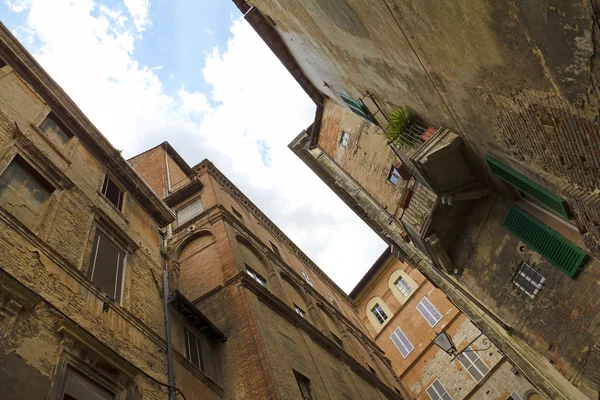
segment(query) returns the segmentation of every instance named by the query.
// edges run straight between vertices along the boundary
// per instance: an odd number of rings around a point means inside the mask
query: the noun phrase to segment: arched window
[[[216,249],[213,235],[207,231],[201,231],[191,237],[181,245],[177,259],[180,268],[179,289],[188,299],[194,300],[215,287],[222,284],[222,270],[219,255]]]
[[[369,300],[366,306],[366,314],[371,324],[378,334],[389,321],[393,315],[392,311],[389,308],[385,302],[379,296],[375,296]]]
[[[414,293],[418,287],[418,285],[414,279],[408,275],[405,271],[401,270],[396,270],[389,276],[388,283],[388,287],[394,296],[399,302],[400,304],[404,304]]]

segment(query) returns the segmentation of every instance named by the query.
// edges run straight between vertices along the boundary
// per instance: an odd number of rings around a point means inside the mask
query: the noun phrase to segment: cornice
[[[389,399],[402,399],[402,397],[391,388],[381,381],[378,376],[370,371],[330,338],[315,327],[304,318],[299,315],[285,303],[245,273],[245,272],[242,271],[227,281],[224,286],[236,285],[241,285],[249,290],[256,295],[258,299],[295,326],[301,329],[311,337],[314,341],[320,345],[336,358],[346,363],[351,369],[368,382],[383,392]]]
[[[301,261],[341,296],[353,307],[356,307],[351,298],[330,278],[282,231],[253,203],[217,168],[209,160],[205,160],[193,168],[202,167],[206,167],[210,176],[217,180],[221,185],[225,189],[251,212],[265,226],[269,229],[271,233],[287,246],[290,251]]]
[[[52,111],[60,120],[100,162],[106,166],[157,223],[161,227],[173,221],[175,217],[171,211],[143,180],[122,156],[98,130],[63,90],[46,72],[0,21],[0,54],[2,58],[23,81],[30,85],[39,97],[50,107]]]

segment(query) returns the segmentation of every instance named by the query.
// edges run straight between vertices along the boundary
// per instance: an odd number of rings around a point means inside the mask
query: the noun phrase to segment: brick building
[[[2,399],[118,400],[125,399],[248,399],[394,399],[408,398],[384,353],[367,334],[350,298],[333,282],[207,159],[192,168],[166,142],[127,161],[99,132],[72,101],[0,23],[0,383]]]
[[[600,294],[599,275],[600,219],[599,108],[597,48],[598,16],[594,2],[578,1],[557,5],[547,0],[530,4],[458,1],[441,7],[438,1],[390,0],[375,3],[356,0],[310,3],[299,1],[233,0],[249,22],[313,100],[317,108],[314,123],[289,145],[381,238],[401,249],[407,262],[419,269],[435,284],[475,323],[548,398],[597,398],[600,391]]]
[[[402,383],[414,399],[440,398],[493,400],[500,399],[525,399],[537,393],[536,389],[481,332],[446,296],[443,291],[436,287],[417,269],[397,259],[388,247],[352,291],[349,296],[355,301],[360,318],[372,338],[385,352]],[[432,339],[443,330],[450,334],[458,350],[465,350],[456,360],[434,344]]]
[[[350,298],[329,278],[230,181],[208,159],[190,168],[169,144],[166,142],[129,160],[130,163],[178,217],[167,232],[171,287],[224,332],[228,341],[221,346],[217,360],[222,381],[224,398],[336,399],[341,398],[396,399],[402,389],[385,355],[365,332]],[[181,334],[173,334],[174,349],[184,346]],[[186,393],[186,380],[178,379],[177,383]]]

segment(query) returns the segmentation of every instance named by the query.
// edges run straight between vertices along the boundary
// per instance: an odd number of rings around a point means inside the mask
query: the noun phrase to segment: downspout
[[[166,345],[168,372],[168,400],[176,400],[177,393],[175,387],[173,365],[173,357],[171,337],[171,333],[170,316],[168,303],[169,293],[168,270],[168,259],[165,254],[165,264],[163,272],[163,296],[165,320]],[[163,237],[163,249],[166,250],[167,246],[166,230],[161,232],[161,236]]]
[[[167,195],[170,194],[171,190],[171,183],[169,167],[168,162],[168,144],[166,144],[165,147],[165,165],[166,169],[167,185]]]

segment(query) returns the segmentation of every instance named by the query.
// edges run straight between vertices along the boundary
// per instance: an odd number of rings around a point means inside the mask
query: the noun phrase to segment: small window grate
[[[523,263],[520,267],[513,281],[517,287],[523,291],[533,299],[537,293],[541,288],[545,278],[535,270],[525,263]]]

